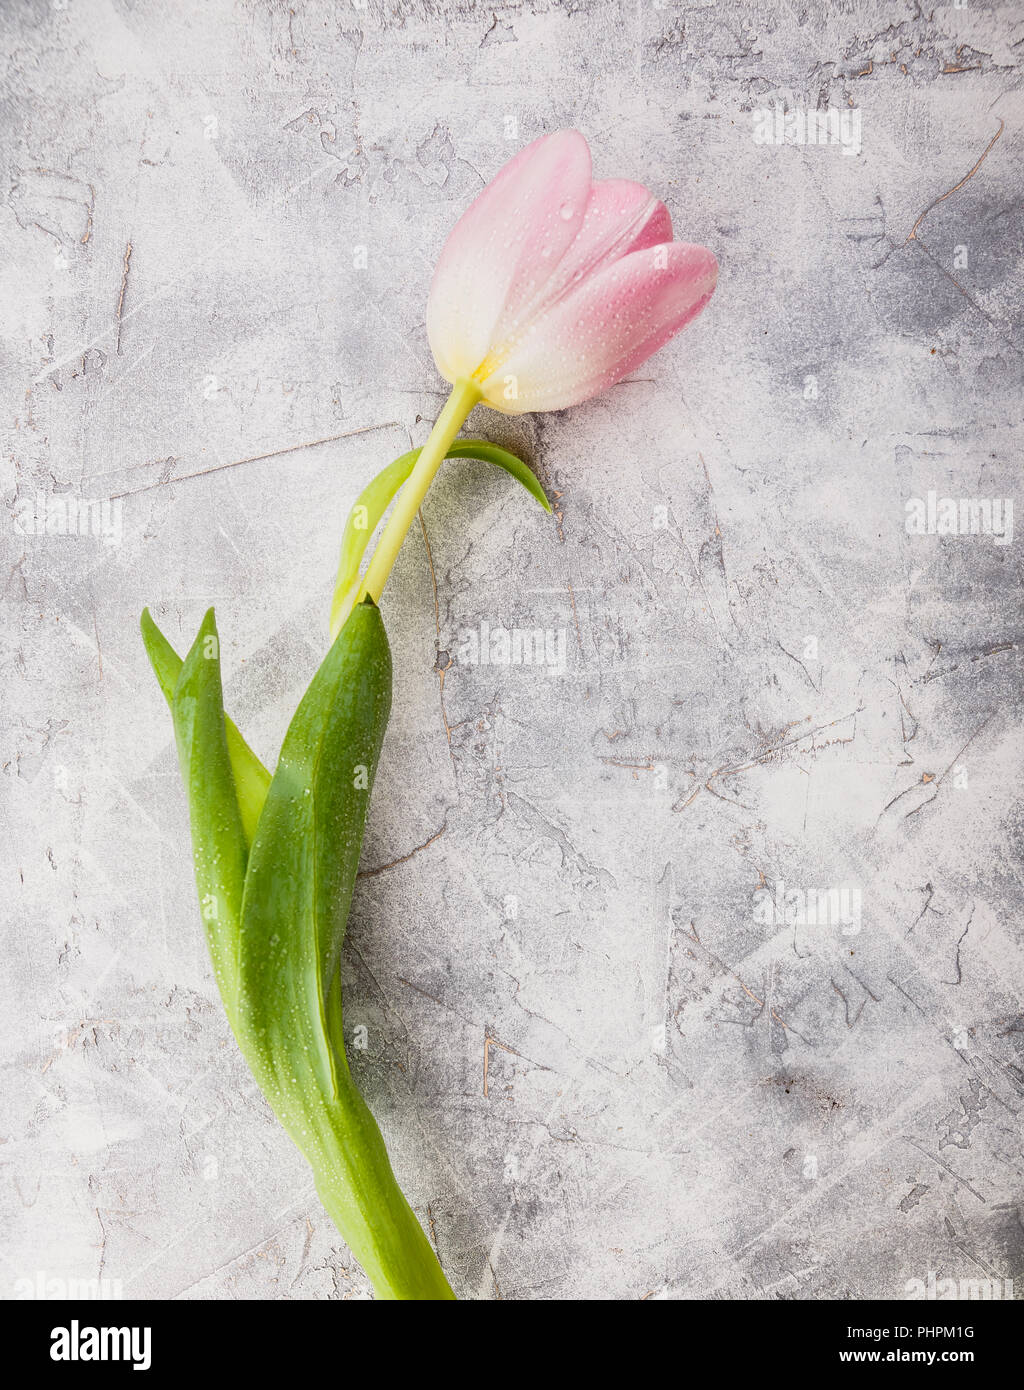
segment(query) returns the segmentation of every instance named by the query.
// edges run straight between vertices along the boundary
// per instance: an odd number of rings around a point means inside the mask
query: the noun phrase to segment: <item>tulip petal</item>
[[[509,161],[469,207],[451,233],[435,269],[427,309],[427,334],[439,370],[448,381],[472,376],[485,361],[501,322],[516,322],[525,306],[533,302],[573,241],[583,222],[591,185],[591,161],[588,143],[577,130],[564,130],[536,140]]]
[[[481,385],[488,405],[509,414],[565,408],[581,402],[614,384],[641,364],[698,315],[713,295],[718,265],[710,249],[696,245],[671,242],[631,252],[584,279],[542,317],[530,324],[521,343]]]
[[[544,289],[542,310],[555,302],[585,277],[595,274],[609,264],[637,250],[672,241],[672,224],[667,208],[641,184],[632,181],[612,179],[592,183],[583,223],[574,241],[566,251]]]
[[[606,180],[592,184],[582,222],[576,236],[531,301],[517,295],[515,304],[508,301],[495,327],[487,359],[496,368],[509,358],[532,324],[538,321],[588,277],[635,250],[672,240],[671,220],[667,210],[643,185],[625,180]]]

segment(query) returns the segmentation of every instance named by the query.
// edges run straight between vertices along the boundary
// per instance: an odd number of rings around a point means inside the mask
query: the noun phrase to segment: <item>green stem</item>
[[[458,379],[445,406],[437,420],[408,480],[399,494],[391,514],[378,542],[357,597],[357,602],[367,594],[378,603],[403,541],[448,450],[471,411],[483,396],[476,382],[465,379]]]

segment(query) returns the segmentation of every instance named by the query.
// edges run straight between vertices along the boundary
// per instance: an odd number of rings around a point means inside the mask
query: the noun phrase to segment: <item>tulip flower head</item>
[[[624,180],[592,181],[588,143],[578,131],[566,130],[538,139],[514,157],[473,202],[451,233],[435,270],[427,310],[428,337],[439,371],[452,385],[462,378],[475,382],[485,403],[508,414],[565,408],[590,398],[634,370],[698,315],[713,294],[718,269],[714,255],[703,246],[674,242],[667,207],[640,184]]]
[[[337,591],[333,627],[339,629],[352,599],[365,594],[378,601],[403,539],[442,460],[472,408],[481,401],[507,415],[566,408],[592,397],[632,372],[697,316],[712,296],[717,276],[716,258],[705,246],[674,242],[668,209],[642,185],[624,180],[592,181],[590,148],[578,130],[564,130],[536,140],[509,161],[460,218],[445,245],[434,274],[427,307],[427,330],[436,365],[454,389],[398,498],[362,581],[347,598]]]

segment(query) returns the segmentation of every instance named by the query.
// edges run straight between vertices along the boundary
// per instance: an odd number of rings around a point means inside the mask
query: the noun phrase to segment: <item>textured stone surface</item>
[[[113,1281],[127,1297],[367,1297],[367,1284],[316,1202],[310,1177],[253,1086],[223,1019],[201,938],[169,722],[136,633],[143,603],[186,646],[209,602],[219,610],[229,708],[268,761],[322,650],[339,529],[359,487],[426,430],[444,398],[422,326],[430,267],[456,215],[519,144],[570,123],[591,139],[597,174],[639,177],[666,199],[680,237],[710,244],[723,267],[713,306],[689,332],[604,398],[562,414],[511,420],[478,409],[468,427],[525,453],[558,503],[549,520],[507,478],[478,464],[449,465],[405,549],[385,604],[396,667],[395,705],[346,947],[347,1025],[367,1032],[353,1059],[412,1199],[460,1296],[551,1299],[903,1297],[909,1279],[1024,1278],[1022,1215],[1020,542],[906,533],[907,498],[1012,498],[1019,478],[1022,127],[1020,7],[881,5],[412,3],[42,0],[5,8],[0,281],[4,439],[4,912],[1,1292],[37,1278]],[[466,663],[464,634],[482,623],[566,633],[565,672]],[[757,143],[756,109],[859,111],[861,149]],[[846,887],[860,891],[860,929],[762,920],[763,885]],[[24,502],[124,496],[119,537],[25,534]]]

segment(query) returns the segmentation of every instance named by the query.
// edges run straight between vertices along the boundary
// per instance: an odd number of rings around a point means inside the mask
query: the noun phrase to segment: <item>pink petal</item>
[[[561,297],[565,289],[633,251],[672,241],[672,224],[667,208],[641,184],[626,180],[603,180],[592,183],[583,223],[575,239],[563,256],[544,291],[545,301]]]
[[[592,159],[585,139],[577,130],[564,130],[536,140],[509,161],[469,207],[451,233],[435,269],[427,309],[427,334],[440,372],[450,381],[473,374],[487,356],[502,316],[515,320],[524,305],[534,300],[582,225],[590,189]]]
[[[576,288],[584,279],[635,250],[671,241],[672,229],[668,210],[642,184],[624,180],[606,180],[592,183],[583,219],[577,234],[532,300],[517,295],[515,303],[507,303],[495,327],[489,353],[498,365],[509,356],[531,323],[539,319]]]
[[[529,326],[523,340],[483,385],[487,402],[510,414],[572,406],[608,388],[641,364],[700,313],[711,297],[718,274],[715,256],[703,246],[674,243],[634,251],[583,280],[546,315]]]

